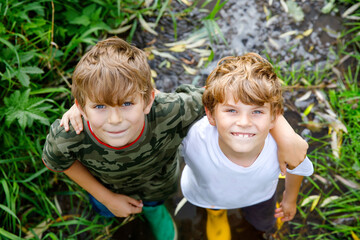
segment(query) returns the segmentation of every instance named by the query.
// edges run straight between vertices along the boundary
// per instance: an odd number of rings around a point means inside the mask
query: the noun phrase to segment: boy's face
[[[139,136],[144,126],[145,114],[149,114],[154,98],[154,92],[153,92],[150,99],[149,104],[145,104],[141,96],[139,95],[132,99],[127,99],[122,106],[116,106],[112,107],[104,104],[92,102],[88,97],[83,111],[78,104],[77,105],[82,114],[87,121],[89,121],[93,133],[103,142],[114,147],[122,147],[136,140]]]
[[[268,103],[264,104],[264,106],[250,105],[243,104],[242,102],[235,102],[232,94],[229,94],[225,102],[221,104],[217,104],[212,114],[207,109],[206,112],[210,124],[216,126],[219,133],[219,145],[224,154],[231,160],[234,161],[252,158],[255,160],[260,153],[264,145],[265,140],[270,130],[274,125],[275,120],[271,113],[270,104]]]

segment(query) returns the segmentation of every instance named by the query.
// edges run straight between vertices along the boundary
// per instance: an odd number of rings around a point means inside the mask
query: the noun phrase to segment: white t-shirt
[[[183,194],[188,201],[197,206],[207,208],[227,209],[240,208],[253,205],[270,199],[276,191],[280,170],[277,155],[277,146],[275,141],[270,134],[266,138],[263,150],[253,164],[248,167],[243,167],[236,164],[229,160],[220,149],[218,141],[218,133],[217,128],[209,124],[207,117],[204,117],[192,126],[183,142],[183,147],[182,151],[186,165],[182,173],[181,180],[181,187]],[[310,176],[313,172],[313,165],[307,157],[297,168],[290,170],[286,170],[290,173],[305,176]]]

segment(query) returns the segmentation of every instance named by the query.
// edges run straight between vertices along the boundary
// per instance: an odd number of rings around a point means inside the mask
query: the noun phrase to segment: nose
[[[251,120],[250,117],[246,114],[240,114],[237,119],[236,121],[236,125],[237,125],[241,127],[247,127],[251,126],[252,122],[251,124]]]
[[[122,114],[120,109],[117,107],[111,107],[110,112],[109,110],[108,122],[111,124],[118,124],[122,122],[123,120]]]

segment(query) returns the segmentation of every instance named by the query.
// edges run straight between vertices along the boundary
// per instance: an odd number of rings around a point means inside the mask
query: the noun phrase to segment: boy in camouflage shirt
[[[192,124],[203,116],[202,94],[203,90],[189,85],[180,86],[174,93],[160,93],[155,96],[155,90],[152,86],[150,69],[144,52],[115,37],[100,42],[82,57],[74,72],[72,90],[77,108],[83,117],[81,121],[79,112],[73,109],[71,118],[76,127],[68,126],[68,114],[64,120],[64,129],[58,119],[54,122],[47,137],[43,152],[43,162],[50,170],[64,173],[88,192],[94,209],[104,216],[113,217],[123,217],[142,212],[150,224],[156,239],[176,239],[176,233],[174,223],[163,203],[169,196],[175,192],[179,175],[179,163],[176,157],[177,149]],[[292,166],[298,165],[306,154],[307,144],[291,128],[281,116],[281,126],[272,132],[275,139],[286,136],[286,140],[278,143],[280,147],[279,156],[291,157]],[[80,126],[84,126],[84,131],[80,133]],[[291,146],[293,152],[288,151]]]

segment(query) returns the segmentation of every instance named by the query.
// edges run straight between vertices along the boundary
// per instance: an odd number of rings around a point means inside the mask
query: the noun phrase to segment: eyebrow
[[[107,105],[112,106],[107,103],[103,101],[100,102],[94,101],[89,98],[86,99],[88,99],[87,103],[92,104],[103,105]],[[131,96],[128,97],[123,99],[122,104],[126,102],[129,102],[134,103],[136,98],[135,98]]]
[[[221,104],[225,107],[230,107],[234,108],[237,107],[231,104],[225,103]]]
[[[250,104],[246,104],[244,105],[249,105],[255,108],[267,108],[265,105],[265,104],[261,106],[260,105]],[[221,104],[225,107],[237,108],[237,106],[235,105],[230,104],[226,103]]]

